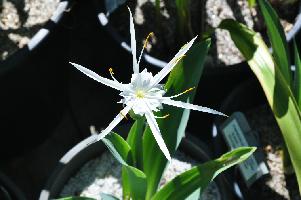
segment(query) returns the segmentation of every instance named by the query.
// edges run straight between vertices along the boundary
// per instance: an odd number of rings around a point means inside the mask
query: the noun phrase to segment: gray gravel
[[[61,197],[64,197],[72,195],[77,195],[94,198],[98,200],[101,199],[99,194],[102,193],[112,194],[117,197],[121,199],[122,198],[121,175],[121,166],[111,154],[110,152],[105,152],[100,157],[90,161],[84,165],[76,175],[70,179],[61,192]],[[172,160],[170,165],[168,166],[160,183],[160,188],[177,175],[189,169],[197,163],[182,153],[177,153],[175,157]],[[217,200],[221,199],[221,197],[215,182],[206,189],[202,196],[202,200]]]
[[[247,0],[207,0],[206,6],[207,18],[207,23],[213,27],[217,27],[223,19],[232,18],[244,23],[250,28],[254,28],[254,22],[252,18],[252,14],[251,10],[248,6]],[[217,55],[219,62],[229,65],[235,64],[240,62],[244,60],[243,56],[235,46],[228,32],[227,31],[218,29],[215,33],[216,41],[216,47]]]
[[[187,41],[188,37],[183,41],[179,41],[176,17],[175,5],[174,1],[161,1],[160,8],[160,26],[155,20],[156,13],[154,9],[154,0],[137,0],[137,4],[133,3],[132,8],[134,15],[135,23],[137,24],[136,28],[138,45],[142,46],[144,40],[149,32],[155,32],[154,37],[151,38],[148,47],[147,52],[160,59],[167,60],[173,56],[175,47]],[[265,28],[262,17],[261,17],[256,8],[249,8],[247,0],[206,0],[205,7],[207,12],[203,15],[204,9],[199,0],[191,0],[191,5],[190,5],[192,21],[193,35],[200,35],[200,25],[206,32],[206,28],[211,27],[217,27],[222,20],[228,18],[234,19],[246,25],[250,28],[261,32],[265,32]],[[243,57],[232,41],[228,32],[224,30],[217,29],[215,32],[215,42],[212,43],[212,47],[208,57],[208,62],[210,67],[229,66],[242,62],[244,59]],[[128,26],[123,22],[115,22],[113,17],[113,22],[117,28],[123,35],[127,35],[128,31]],[[287,32],[292,28],[293,24],[282,19],[281,22],[286,32]],[[125,13],[117,14],[115,19],[118,21],[122,18],[128,19],[128,14],[125,8]],[[204,20],[206,24],[202,24]]]
[[[0,56],[0,60],[4,60],[20,48],[24,47],[28,43],[30,39],[50,18],[55,10],[60,0],[0,0]]]

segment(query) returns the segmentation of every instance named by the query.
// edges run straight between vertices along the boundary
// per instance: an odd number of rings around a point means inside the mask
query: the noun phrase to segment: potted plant
[[[122,166],[122,174],[123,198],[128,199],[184,199],[193,195],[195,199],[199,194],[199,191],[196,196],[195,192],[198,188],[202,192],[207,185],[220,173],[228,168],[245,160],[257,149],[253,147],[242,147],[234,150],[223,155],[219,158],[197,166],[179,175],[158,190],[158,185],[165,168],[178,147],[183,137],[189,115],[189,109],[226,116],[224,114],[209,108],[195,105],[190,103],[195,93],[194,89],[198,84],[202,71],[205,56],[208,50],[210,42],[209,39],[197,44],[188,52],[194,42],[195,38],[183,46],[172,60],[159,72],[154,76],[145,69],[142,72],[139,65],[141,56],[137,58],[136,51],[136,42],[134,25],[131,11],[130,13],[130,22],[131,44],[133,59],[133,75],[130,83],[126,84],[119,82],[114,76],[113,68],[108,68],[112,79],[107,79],[80,65],[71,63],[74,67],[91,78],[105,85],[121,91],[122,101],[124,107],[107,127],[80,145],[87,145],[87,142],[93,143],[100,139],[105,144],[112,154]],[[135,121],[130,130],[126,139],[111,131],[120,123],[122,119],[126,118],[128,113]],[[163,85],[158,84],[171,72],[164,90]],[[45,191],[40,195],[44,198],[58,198],[49,196],[49,191]],[[102,194],[102,198],[109,199],[117,199],[110,194]],[[70,151],[69,154],[74,154],[79,153],[78,151]],[[75,199],[80,197],[67,197],[64,199]],[[62,162],[67,163],[70,159],[63,159]],[[162,104],[166,105],[162,111]],[[186,99],[184,95],[190,95]],[[180,100],[173,100],[175,98]]]
[[[219,27],[223,28],[229,31],[232,39],[245,57],[252,70],[258,79],[262,87],[268,102],[282,134],[285,145],[283,149],[284,162],[284,171],[291,173],[292,166],[299,184],[299,192],[300,190],[301,174],[300,166],[299,143],[301,141],[300,130],[301,123],[300,122],[299,93],[300,84],[299,83],[300,76],[299,71],[300,62],[299,55],[296,44],[294,48],[294,56],[296,69],[292,77],[290,55],[284,32],[280,24],[279,19],[276,13],[267,1],[261,0],[257,0],[268,28],[268,33],[273,51],[272,55],[260,36],[243,25],[229,19],[222,22]]]

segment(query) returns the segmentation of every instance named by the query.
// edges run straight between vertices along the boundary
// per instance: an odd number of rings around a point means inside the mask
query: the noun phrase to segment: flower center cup
[[[140,90],[137,90],[136,93],[136,97],[141,99],[145,97],[145,95],[144,91]]]

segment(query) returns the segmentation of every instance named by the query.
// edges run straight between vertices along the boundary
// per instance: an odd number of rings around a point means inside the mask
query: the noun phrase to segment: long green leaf
[[[129,196],[132,198],[130,199],[139,200],[144,200],[145,198],[146,191],[147,187],[147,183],[146,176],[143,172],[136,168],[129,166],[123,166],[124,168],[124,173],[128,174],[127,175],[129,186],[129,192],[130,190]]]
[[[131,148],[134,159],[134,166],[137,168],[142,170],[142,162],[143,157],[142,146],[142,138],[145,125],[145,118],[143,117],[139,117],[132,126],[128,135],[127,140],[128,143]]]
[[[232,39],[237,47],[247,60],[250,67],[258,79],[264,91],[268,101],[283,135],[286,144],[292,161],[299,184],[299,189],[301,192],[300,182],[301,184],[301,144],[300,146],[301,138],[301,115],[297,103],[289,86],[279,68],[274,61],[267,47],[259,35],[247,28],[247,27],[232,20],[223,20],[219,27],[229,31]]]
[[[182,42],[183,40],[185,41],[193,37],[193,32],[191,24],[191,20],[190,11],[189,6],[190,8],[190,0],[175,0],[175,2],[177,13],[177,17],[178,33],[180,37],[177,39],[180,39]]]
[[[300,110],[301,108],[301,62],[297,46],[295,40],[294,43],[294,54],[295,66],[294,83],[294,94]]]
[[[133,166],[141,170],[142,170],[142,162],[143,158],[142,149],[142,138],[144,129],[144,125],[145,121],[144,117],[139,117],[132,126],[128,135],[127,140],[128,143],[131,148],[131,149],[133,156]],[[123,193],[124,197],[130,196],[131,191],[130,188],[130,184],[126,167],[124,165],[122,168],[122,179]]]
[[[290,59],[288,47],[284,31],[277,15],[277,14],[267,0],[258,0],[260,8],[267,26],[269,38],[271,43],[276,64],[280,67],[280,70],[288,84],[291,84],[291,80]]]
[[[189,196],[192,192],[200,188],[202,193],[204,190],[216,176],[225,170],[237,164],[242,162],[248,158],[256,149],[255,147],[241,147],[234,150],[223,155],[219,158],[215,160],[209,161],[205,163],[195,167],[179,175],[162,188],[151,200],[182,200]]]
[[[165,86],[167,92],[166,96],[180,93],[189,88],[198,86],[199,81],[203,70],[203,64],[210,45],[210,40],[209,39],[196,44],[192,48],[184,58],[183,60],[179,62],[170,75],[167,83]],[[151,130],[147,127],[143,137],[143,170],[147,177],[147,184],[148,182],[146,199],[150,199],[156,191],[160,180],[166,165],[167,161],[157,144],[152,134]],[[184,134],[189,116],[189,110],[185,110],[169,106],[164,106],[164,109],[155,115],[162,116],[167,113],[171,114],[169,118],[157,120],[164,140],[172,156],[173,155]],[[196,91],[192,91],[191,93],[178,97],[178,100],[186,102],[192,102]]]
[[[102,140],[104,143],[108,148],[114,157],[123,165],[132,165],[133,161],[133,159],[131,149],[129,145],[122,137],[117,134],[112,132],[104,138]]]

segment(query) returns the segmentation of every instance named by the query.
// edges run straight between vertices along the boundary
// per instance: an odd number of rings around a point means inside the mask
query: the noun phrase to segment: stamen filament
[[[170,98],[174,98],[180,96],[193,90],[194,89],[196,88],[194,87],[192,87],[188,89],[183,92],[173,96],[168,97]]]
[[[151,37],[155,34],[152,32],[150,32],[146,38],[146,40],[145,41],[142,49],[139,57],[138,64],[139,65],[141,59],[145,48],[146,48],[150,37]]]
[[[155,116],[155,118],[162,119],[164,119],[170,116],[170,114],[167,114],[163,116]]]

